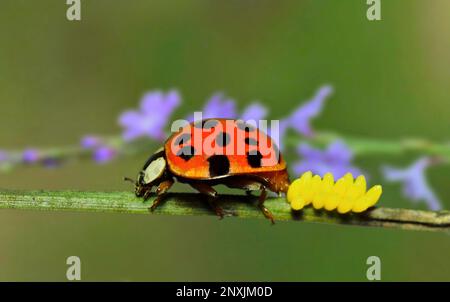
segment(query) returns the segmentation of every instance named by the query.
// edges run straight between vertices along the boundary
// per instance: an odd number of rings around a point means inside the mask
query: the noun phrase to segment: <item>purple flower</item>
[[[203,118],[236,118],[235,102],[233,99],[227,98],[222,94],[219,93],[212,96],[204,107],[202,112]]]
[[[162,91],[156,91],[150,92],[144,95],[141,101],[139,112],[133,110],[124,112],[119,118],[119,124],[124,128],[123,137],[126,141],[130,141],[140,137],[146,136],[154,139],[161,140],[165,138],[164,128],[173,111],[180,105],[180,97],[177,91],[171,90],[164,94]]]
[[[236,118],[237,114],[236,113],[235,102],[233,99],[225,97],[222,93],[216,93],[208,100],[204,107],[202,111],[202,119],[211,118],[227,118],[231,119]],[[190,115],[187,119],[189,121],[194,121],[194,115]]]
[[[38,150],[34,149],[25,149],[22,154],[22,161],[29,164],[37,162],[40,158],[40,155]]]
[[[353,153],[344,142],[338,140],[328,145],[328,147],[324,150],[315,149],[306,143],[300,144],[297,149],[298,154],[302,157],[301,160],[294,164],[294,172],[298,175],[311,170],[314,173],[322,176],[328,172],[330,172],[334,175],[335,179],[342,177],[349,172],[353,174],[354,176],[361,175],[361,171],[352,165]]]
[[[116,150],[110,147],[106,146],[102,146],[94,150],[93,154],[93,158],[96,162],[101,164],[106,163],[114,159],[117,154]]]
[[[201,119],[212,118],[217,118],[236,119],[238,116],[236,109],[236,104],[234,99],[225,96],[221,93],[216,93],[208,100],[203,109]],[[251,120],[258,121],[265,118],[268,112],[267,108],[258,102],[254,102],[245,108],[240,118],[245,121]],[[194,121],[194,115],[190,115],[187,119],[189,121]]]
[[[423,157],[418,160],[408,167],[404,169],[395,168],[388,166],[383,166],[382,171],[384,176],[388,181],[395,182],[399,182],[403,183],[403,192],[405,196],[416,202],[423,200],[425,201],[429,209],[434,210],[440,210],[442,207],[441,203],[438,199],[428,183],[425,174],[426,169],[433,164],[433,160],[427,157]]]
[[[98,147],[102,144],[102,140],[99,137],[91,135],[85,135],[81,140],[80,144],[82,148],[86,149],[90,149]]]
[[[81,139],[81,147],[88,150],[92,150],[92,157],[94,161],[101,164],[106,163],[110,161],[116,157],[117,153],[116,149],[104,144],[103,140],[99,137],[90,135],[87,135]]]
[[[262,105],[259,103],[255,102],[246,107],[244,111],[241,116],[241,120],[245,121],[252,120],[256,121],[257,122],[265,118],[268,112],[267,108]]]
[[[294,111],[292,115],[288,117],[289,125],[300,133],[306,136],[313,136],[313,131],[310,124],[311,119],[319,115],[323,109],[324,103],[328,96],[333,92],[333,88],[327,85],[321,87],[312,99],[303,104]]]

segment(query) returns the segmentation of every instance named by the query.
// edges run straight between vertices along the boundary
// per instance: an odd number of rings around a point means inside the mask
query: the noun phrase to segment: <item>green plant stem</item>
[[[0,191],[0,209],[42,210],[49,211],[77,211],[115,213],[130,213],[152,215],[156,214],[173,215],[215,215],[201,195],[185,193],[170,193],[163,203],[153,212],[148,211],[154,197],[145,202],[128,192],[87,192],[65,191]],[[316,211],[309,207],[297,213],[292,212],[284,198],[270,198],[266,201],[266,205],[275,217],[276,221],[294,221],[317,222],[333,224],[398,228],[408,230],[449,231],[450,225],[450,211],[433,212],[407,209],[375,208],[361,214],[340,215],[333,212]],[[238,218],[264,218],[261,212],[256,206],[256,198],[238,195],[221,195],[218,202],[225,210],[232,211]]]

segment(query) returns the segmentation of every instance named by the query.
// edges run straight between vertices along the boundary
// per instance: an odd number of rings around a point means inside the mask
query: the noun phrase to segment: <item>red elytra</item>
[[[221,218],[226,213],[217,203],[217,193],[212,187],[219,184],[223,184],[231,188],[239,188],[249,192],[257,190],[261,192],[258,203],[264,215],[273,222],[273,216],[263,205],[267,195],[266,190],[267,189],[279,194],[288,192],[289,180],[286,164],[276,145],[270,137],[258,128],[239,120],[221,119],[208,119],[188,124],[169,137],[163,148],[154,153],[148,160],[139,174],[135,186],[136,196],[147,199],[151,196],[152,188],[156,186],[156,197],[150,210],[154,210],[160,203],[164,195],[173,184],[175,179],[180,182],[188,184],[201,193],[207,195],[210,203]]]
[[[212,179],[235,175],[264,172],[281,171],[286,169],[286,164],[271,138],[257,128],[241,121],[221,119],[210,119],[190,124],[171,136],[165,144],[165,154],[171,172],[175,175],[192,179]],[[227,158],[221,160],[223,156]]]

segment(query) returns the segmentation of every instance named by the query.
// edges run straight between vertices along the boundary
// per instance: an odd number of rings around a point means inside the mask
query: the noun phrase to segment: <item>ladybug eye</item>
[[[140,171],[137,177],[137,184],[141,184],[142,185],[144,181],[144,178],[145,174],[142,170],[141,173]]]

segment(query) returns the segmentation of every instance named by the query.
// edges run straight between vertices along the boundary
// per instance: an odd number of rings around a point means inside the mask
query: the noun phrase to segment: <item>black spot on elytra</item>
[[[223,175],[227,175],[229,172],[230,167],[230,163],[228,157],[225,155],[214,155],[208,158],[209,166],[209,172],[211,177],[214,177]]]
[[[247,153],[247,161],[249,165],[253,168],[257,168],[261,167],[261,163],[262,155],[259,151],[252,151]]]
[[[237,121],[236,124],[237,128],[246,132],[251,132],[255,130],[257,128],[255,127],[254,126],[249,124],[242,121]]]
[[[195,154],[195,148],[192,146],[185,146],[178,151],[176,155],[180,157],[186,161],[190,160]]]
[[[206,119],[208,120],[203,120],[195,122],[194,125],[195,128],[208,129],[210,129],[218,125],[218,121],[214,119]]]
[[[222,132],[218,134],[215,139],[216,144],[221,147],[227,146],[230,142],[231,139],[229,134],[227,133]]]
[[[190,141],[191,139],[191,135],[188,133],[184,133],[175,138],[174,143],[176,145],[181,146],[181,145],[186,143]]]
[[[249,137],[245,138],[245,142],[247,145],[256,146],[258,145],[258,141],[257,140],[253,138],[247,138]]]

